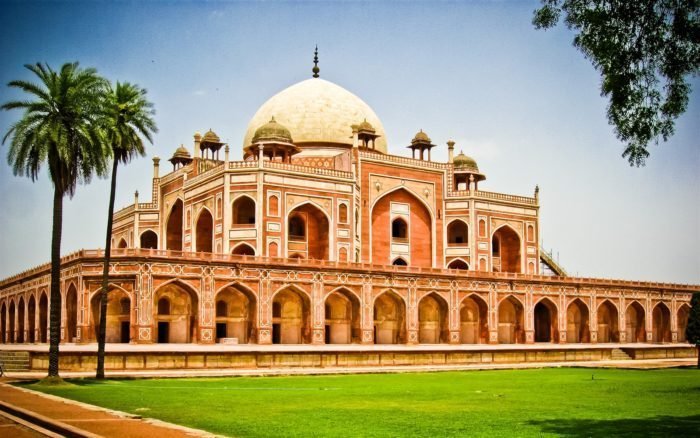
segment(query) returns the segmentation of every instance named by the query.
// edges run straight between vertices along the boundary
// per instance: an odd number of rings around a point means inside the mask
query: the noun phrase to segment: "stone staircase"
[[[611,360],[631,360],[634,359],[621,349],[617,348],[613,348],[611,352]]]
[[[5,372],[13,372],[30,371],[30,360],[29,353],[25,351],[0,351],[0,362]]]

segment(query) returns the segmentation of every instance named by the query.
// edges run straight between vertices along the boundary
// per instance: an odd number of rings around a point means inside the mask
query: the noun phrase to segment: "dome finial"
[[[318,66],[318,47],[316,44],[314,55],[314,66],[312,70],[314,79],[319,77],[320,68]]]

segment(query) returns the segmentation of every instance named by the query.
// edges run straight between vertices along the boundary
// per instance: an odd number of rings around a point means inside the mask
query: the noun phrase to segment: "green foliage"
[[[262,436],[384,437],[509,436],[694,436],[700,428],[700,369],[629,370],[573,368],[546,369],[319,376],[117,380],[75,380],[73,387],[36,389],[80,401],[206,430],[218,434],[243,437]]]
[[[623,154],[631,165],[642,166],[649,155],[648,145],[673,136],[675,120],[686,110],[691,89],[686,77],[700,73],[700,0],[542,0],[543,7],[534,11],[533,23],[537,29],[546,29],[555,26],[564,12],[567,27],[576,31],[574,43],[602,74],[601,94],[609,98],[607,113],[609,123],[614,126],[617,137],[627,144]]]
[[[103,95],[102,115],[100,120],[105,138],[111,147],[113,157],[112,176],[109,201],[102,283],[102,290],[100,298],[100,316],[98,332],[98,357],[96,373],[96,378],[104,378],[104,367],[107,297],[113,221],[117,171],[119,163],[127,163],[136,155],[145,155],[145,150],[141,135],[152,143],[152,134],[158,131],[153,118],[154,113],[153,104],[146,100],[146,90],[132,84],[117,82],[116,87],[110,89]]]
[[[108,83],[92,68],[82,69],[75,63],[65,63],[59,71],[54,71],[45,63],[24,66],[38,77],[39,83],[20,80],[10,81],[8,86],[22,90],[34,99],[6,102],[1,108],[5,110],[19,109],[24,111],[22,118],[10,127],[3,139],[3,143],[11,138],[8,159],[15,175],[28,176],[35,182],[43,164],[47,165],[52,182],[59,193],[73,195],[78,182],[88,183],[93,175],[104,176],[106,172],[106,160],[110,156],[100,132],[96,127],[101,105],[101,98]]]
[[[691,306],[686,329],[686,338],[689,343],[695,345],[700,348],[700,291],[693,294],[691,301]]]
[[[106,164],[111,152],[104,142],[103,130],[99,128],[102,100],[108,83],[93,68],[82,69],[75,63],[65,63],[59,71],[55,71],[46,64],[25,65],[39,80],[39,84],[23,80],[12,81],[7,85],[27,93],[29,100],[7,102],[0,107],[4,110],[23,109],[24,115],[11,127],[3,138],[3,144],[11,137],[8,159],[15,175],[29,176],[34,182],[38,177],[42,166],[46,163],[54,187],[51,248],[51,271],[49,332],[49,360],[48,375],[51,379],[59,380],[59,352],[61,309],[60,278],[60,254],[62,227],[63,198],[67,194],[72,197],[79,182],[88,183],[94,174],[101,176],[106,174]]]
[[[137,155],[145,156],[145,149],[141,137],[145,138],[152,143],[152,134],[158,131],[153,118],[155,113],[152,103],[146,100],[147,91],[133,84],[117,82],[114,88],[110,87],[104,97],[102,121],[106,139],[112,149],[114,156],[120,163],[125,164]]]

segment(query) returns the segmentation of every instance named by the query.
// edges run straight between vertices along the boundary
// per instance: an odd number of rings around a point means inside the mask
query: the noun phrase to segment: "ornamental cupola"
[[[188,150],[182,145],[178,147],[172,156],[169,160],[172,163],[174,171],[178,169],[191,163],[193,160]]]
[[[464,190],[478,190],[478,182],[485,180],[486,178],[479,170],[476,161],[472,158],[460,151],[458,155],[454,157],[453,162],[454,184],[455,190],[461,191]]]
[[[418,159],[430,161],[431,160],[430,153],[431,149],[436,146],[430,142],[432,141],[427,134],[421,130],[414,136],[410,145],[406,147],[412,150],[412,157],[416,160],[416,152],[419,152]],[[424,153],[427,151],[427,154]]]
[[[213,131],[209,129],[200,140],[199,144],[199,148],[202,154],[202,158],[209,159],[213,159],[218,160],[219,151],[225,143],[221,141],[218,135]]]
[[[273,115],[270,121],[256,129],[253,135],[251,144],[244,148],[244,159],[248,160],[253,159],[259,159],[261,156],[266,157],[271,161],[280,160],[284,162],[291,162],[291,156],[301,151],[293,143],[293,139],[289,130],[284,126],[276,121]]]
[[[377,132],[373,125],[368,122],[366,118],[358,125],[353,125],[351,126],[354,132],[356,132],[358,137],[358,147],[367,150],[375,151],[376,139],[380,137],[376,132]]]

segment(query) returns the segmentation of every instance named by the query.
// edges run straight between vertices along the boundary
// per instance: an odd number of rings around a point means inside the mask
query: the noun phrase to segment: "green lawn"
[[[283,377],[162,379],[146,380],[111,380],[101,383],[91,380],[73,380],[74,386],[44,387],[29,385],[34,389],[80,401],[232,436],[420,436],[431,437],[454,436],[537,436],[548,435],[585,436],[635,435],[652,436],[698,436],[700,432],[700,371],[695,369],[637,370],[551,368],[545,369],[362,375]]]

